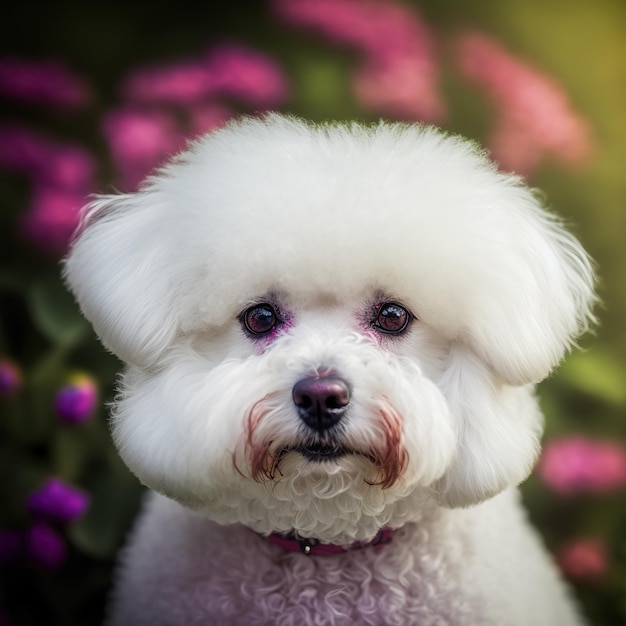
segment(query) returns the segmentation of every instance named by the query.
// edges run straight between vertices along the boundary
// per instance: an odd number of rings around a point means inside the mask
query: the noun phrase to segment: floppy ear
[[[72,244],[64,265],[64,273],[66,281],[77,300],[85,317],[90,321],[103,344],[124,361],[143,367],[151,366],[172,340],[177,330],[176,320],[173,309],[175,285],[172,278],[175,274],[169,267],[168,251],[161,242],[160,231],[167,227],[157,215],[159,209],[150,191],[141,191],[134,194],[99,196],[85,208],[82,230]]]
[[[494,384],[493,375],[479,359],[464,346],[455,345],[450,356],[450,365],[439,385],[447,399],[452,414],[456,419],[457,451],[451,465],[433,487],[434,496],[442,505],[450,507],[460,507],[473,505],[495,495],[508,487],[519,484],[530,474],[540,450],[540,439],[543,428],[543,418],[535,399],[526,387],[511,387]]]
[[[502,382],[513,386],[539,382],[547,376],[582,332],[586,331],[595,320],[591,310],[595,302],[594,287],[594,273],[591,261],[577,240],[565,230],[558,220],[542,209],[535,195],[529,190],[520,185],[508,197],[509,206],[502,206],[502,213],[509,223],[501,241],[497,242],[491,268],[486,268],[483,295],[467,325],[464,339],[473,351],[489,364]]]

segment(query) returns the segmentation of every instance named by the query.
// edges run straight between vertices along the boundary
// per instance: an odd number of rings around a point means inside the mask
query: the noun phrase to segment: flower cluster
[[[134,70],[122,84],[121,91],[126,100],[137,102],[159,102],[187,106],[193,106],[200,102],[221,97],[233,98],[256,107],[271,108],[280,105],[287,96],[287,86],[285,78],[275,63],[264,55],[241,45],[229,43],[213,47],[200,57],[172,64]]]
[[[547,443],[538,465],[538,476],[546,486],[560,496],[570,498],[575,496],[605,494],[626,488],[626,446],[611,441],[597,441],[581,436],[572,436],[555,439]],[[555,556],[564,574],[573,580],[581,582],[587,582],[606,578],[610,568],[609,552],[605,541],[597,537],[577,536],[568,539],[557,548]]]
[[[67,560],[68,550],[65,540],[58,526],[68,524],[83,516],[89,505],[89,497],[82,491],[57,478],[50,478],[29,495],[26,502],[26,507],[32,518],[31,524],[24,530],[0,530],[0,563],[8,564],[23,559],[47,569],[56,569]]]
[[[276,107],[284,101],[288,93],[287,82],[278,65],[257,51],[236,44],[223,44],[212,48],[200,57],[168,64],[133,70],[122,83],[120,91],[125,104],[105,115],[102,124],[102,132],[109,146],[112,159],[120,176],[119,184],[125,190],[135,189],[140,181],[167,156],[179,150],[186,139],[214,129],[232,117],[233,113],[221,100],[237,100],[256,110]]]
[[[26,176],[32,184],[32,193],[30,203],[18,226],[25,237],[47,252],[62,254],[79,220],[79,212],[87,194],[94,191],[95,159],[87,150],[77,145],[55,140],[40,133],[16,124],[6,124],[0,127],[0,166]]]
[[[493,155],[503,168],[523,174],[531,174],[546,153],[571,164],[584,160],[591,152],[590,132],[585,120],[571,109],[566,93],[556,82],[545,74],[511,55],[493,39],[480,33],[471,33],[460,38],[457,44],[457,62],[464,76],[485,91],[496,108],[497,119],[489,143]]]
[[[222,124],[234,114],[220,99],[239,101],[254,110],[276,107],[288,96],[287,81],[277,64],[259,52],[240,45],[223,44],[213,47],[197,59],[133,70],[121,84],[120,92],[123,102],[120,106],[105,113],[99,125],[118,175],[118,185],[125,191],[134,190],[142,179],[168,156],[181,148],[186,139],[208,131]],[[96,162],[90,152],[80,146],[58,141],[17,124],[7,123],[0,127],[0,167],[25,175],[33,185],[30,203],[18,226],[21,233],[41,249],[58,256],[63,255],[78,223],[80,210],[89,194],[95,191]],[[88,84],[60,62],[34,61],[0,57],[0,97],[47,107],[73,109],[89,105],[92,99]]]
[[[429,28],[414,9],[398,4],[373,0],[275,0],[273,6],[276,13],[286,23],[304,27],[320,33],[332,41],[356,48],[362,56],[361,65],[353,78],[353,88],[358,101],[363,107],[381,112],[391,117],[440,122],[445,118],[445,108],[437,88],[438,70],[433,37]]]
[[[87,82],[70,70],[58,60],[31,61],[13,57],[0,58],[0,95],[6,96],[21,103],[51,106],[59,109],[72,111],[83,108],[92,101],[92,92]]]

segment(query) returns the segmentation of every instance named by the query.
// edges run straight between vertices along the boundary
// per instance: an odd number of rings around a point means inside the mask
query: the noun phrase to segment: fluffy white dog
[[[90,206],[66,264],[67,281],[104,344],[127,363],[112,419],[113,436],[124,461],[153,493],[123,555],[110,621],[117,626],[264,625],[574,626],[583,623],[546,551],[528,523],[516,487],[531,471],[539,450],[542,422],[532,385],[545,378],[592,319],[593,271],[585,252],[518,177],[501,173],[475,145],[426,126],[399,124],[314,126],[279,114],[240,120],[196,141],[133,194],[100,197]]]

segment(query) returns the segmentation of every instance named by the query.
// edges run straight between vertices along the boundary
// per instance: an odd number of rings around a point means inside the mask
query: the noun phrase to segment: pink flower
[[[193,106],[187,112],[189,123],[189,132],[191,136],[199,136],[220,127],[228,121],[233,115],[232,111],[220,105],[212,103],[206,103]]]
[[[288,91],[286,80],[282,72],[276,63],[259,52],[237,44],[223,44],[210,49],[204,59],[205,67],[209,77],[210,93],[222,95],[238,99],[254,107],[269,108],[274,108],[281,104],[287,97]]]
[[[21,388],[23,384],[23,379],[21,369],[12,361],[3,357],[0,361],[0,398],[7,398],[15,395]]]
[[[78,225],[81,207],[85,202],[86,195],[80,192],[44,185],[35,188],[30,203],[28,210],[21,218],[19,225],[22,234],[44,251],[58,256],[66,252],[73,233]]]
[[[207,85],[208,79],[206,68],[200,60],[192,60],[161,66],[145,68],[133,72],[122,85],[122,92],[125,98],[141,102],[173,103],[181,105],[188,105],[205,97],[208,89]]]
[[[441,121],[445,116],[445,109],[437,89],[438,71],[433,38],[429,29],[414,9],[403,5],[375,0],[274,0],[274,8],[278,16],[286,22],[318,32],[332,41],[357,48],[362,54],[362,65],[355,75],[353,85],[356,97],[362,106],[396,117],[420,120]]]
[[[603,492],[626,487],[626,448],[616,443],[595,441],[582,437],[571,437],[551,441],[545,448],[538,466],[538,474],[545,483],[556,492],[564,496],[587,492]]]
[[[132,108],[122,108],[109,113],[105,118],[102,129],[109,146],[114,163],[120,175],[122,186],[127,190],[134,190],[150,171],[162,163],[166,157],[180,149],[184,143],[184,138],[180,128],[174,117],[161,110],[144,110]]]
[[[90,419],[93,415],[96,405],[98,397],[98,390],[95,381],[91,377],[84,374],[77,374],[69,378],[68,383],[59,389],[55,397],[55,410],[60,419],[69,424],[76,424],[84,422]]]
[[[43,522],[37,520],[26,532],[25,542],[27,554],[32,561],[50,570],[57,569],[64,564],[67,559],[67,546],[64,539],[54,528]]]
[[[95,161],[91,154],[81,147],[56,141],[24,127],[8,124],[0,127],[0,165],[28,176],[33,182],[49,184],[58,187],[78,189],[85,191],[92,189],[96,166]]]
[[[94,157],[82,147],[56,141],[29,129],[16,125],[0,126],[0,165],[25,175],[33,182],[33,192],[27,212],[20,218],[18,226],[22,234],[46,252],[61,254],[66,251],[70,238],[79,221],[79,211],[89,193],[93,190],[96,166]]]
[[[610,560],[606,546],[600,539],[592,538],[578,538],[569,541],[560,546],[556,553],[556,560],[564,574],[572,580],[585,581],[600,579],[606,575],[610,566]]]
[[[475,33],[464,36],[458,41],[457,60],[462,73],[469,80],[484,89],[497,108],[497,119],[489,144],[495,159],[499,161],[503,168],[525,174],[531,173],[547,153],[567,163],[583,162],[590,155],[592,147],[589,128],[585,120],[571,109],[567,96],[562,87],[550,77],[506,52],[500,45],[487,36]]]
[[[30,104],[38,104],[74,110],[84,107],[91,101],[92,97],[90,89],[86,82],[60,62],[55,60],[33,61],[10,57],[0,58],[0,95],[22,102]]]
[[[83,491],[69,485],[57,478],[49,478],[41,487],[29,495],[27,499],[27,508],[31,513],[42,516],[50,520],[68,523],[83,515],[89,506],[89,497]]]
[[[240,45],[224,44],[213,48],[203,57],[171,64],[141,69],[131,74],[122,86],[122,93],[126,98],[134,101],[152,103],[167,103],[188,106],[216,96],[224,96],[238,99],[255,107],[272,108],[283,102],[287,94],[286,80],[282,72],[275,62],[259,52]]]

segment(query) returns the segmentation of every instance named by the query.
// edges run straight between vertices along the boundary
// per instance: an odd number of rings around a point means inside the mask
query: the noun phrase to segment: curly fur
[[[125,463],[153,493],[123,555],[111,612],[111,625],[238,624],[543,625],[583,623],[542,546],[525,519],[515,487],[530,473],[538,454],[543,421],[534,396],[534,384],[545,378],[593,321],[593,269],[579,243],[517,177],[500,172],[474,144],[429,127],[400,124],[316,126],[275,114],[259,119],[241,119],[193,143],[133,194],[97,197],[88,208],[65,266],[67,281],[103,343],[127,363],[111,418],[113,438]],[[338,376],[350,397],[343,416],[333,427],[313,428],[294,407],[293,389],[298,380]],[[383,526],[397,530],[390,544],[326,557],[287,553],[262,536],[284,532],[342,546],[372,539]],[[385,302],[403,308],[408,324],[395,334],[380,328],[375,317]],[[245,324],[245,311],[262,303],[272,311],[276,325],[256,335]]]

